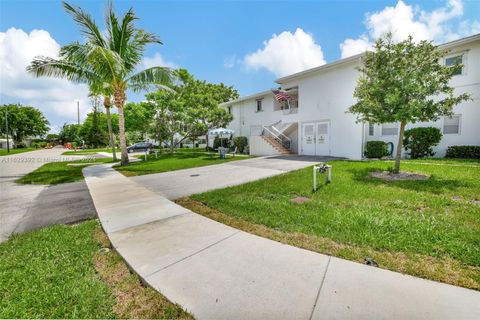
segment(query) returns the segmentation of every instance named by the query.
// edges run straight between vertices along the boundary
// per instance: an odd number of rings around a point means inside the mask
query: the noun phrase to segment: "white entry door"
[[[302,153],[304,154],[311,155],[315,155],[315,123],[305,123],[304,125],[303,123],[302,138]]]
[[[309,155],[330,155],[330,121],[323,121],[317,122],[307,123],[303,124],[302,137],[302,154]]]

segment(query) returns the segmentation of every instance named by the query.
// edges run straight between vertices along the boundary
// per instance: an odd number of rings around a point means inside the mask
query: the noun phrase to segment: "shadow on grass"
[[[425,180],[394,181],[387,181],[372,177],[369,176],[370,172],[379,171],[385,171],[385,168],[375,167],[371,168],[353,169],[349,169],[348,171],[353,174],[353,180],[363,183],[375,186],[381,185],[394,187],[412,191],[427,192],[436,194],[440,193],[446,189],[453,191],[459,188],[472,188],[473,186],[467,182],[459,180],[447,179],[442,179],[434,175],[432,175],[429,179]]]

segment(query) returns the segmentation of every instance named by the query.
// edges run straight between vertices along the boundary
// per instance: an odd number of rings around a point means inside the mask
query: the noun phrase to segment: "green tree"
[[[208,144],[208,130],[215,128],[227,126],[232,121],[232,116],[224,109],[219,107],[220,103],[225,102],[238,97],[238,92],[232,87],[226,86],[222,83],[218,84],[209,83],[205,81],[195,79],[186,69],[179,69],[173,72],[178,81],[176,85],[172,85],[170,90],[164,90],[146,95],[147,101],[155,111],[155,126],[158,130],[157,137],[165,136],[170,142],[171,151],[175,147],[174,142],[174,135],[177,133],[181,135],[182,139],[176,143],[180,143],[185,139],[198,137],[200,135],[206,135]]]
[[[87,146],[94,148],[107,145],[109,142],[108,137],[106,131],[106,122],[102,123],[102,120],[105,120],[105,114],[101,113],[98,109],[96,102],[92,102],[92,107],[93,105],[92,112],[88,113],[86,118],[80,127],[78,132],[80,139],[84,141]]]
[[[205,135],[208,144],[208,130],[216,128],[225,127],[232,121],[233,117],[224,108],[220,108],[218,104],[238,98],[238,92],[231,86],[227,86],[222,83],[218,84],[210,83],[206,81],[196,79],[184,69],[179,69],[174,73],[180,81],[180,85],[175,87],[175,91],[179,94],[178,97],[184,109],[185,114],[183,139]]]
[[[124,108],[125,120],[125,129],[127,132],[138,131],[144,140],[145,136],[149,130],[154,120],[155,111],[153,107],[148,104],[142,103],[135,103],[131,102],[126,104]]]
[[[74,143],[78,145],[81,143],[81,139],[79,137],[79,133],[81,126],[82,125],[74,124],[67,124],[65,123],[62,127],[61,131],[59,133],[59,140],[60,140],[62,144],[69,143]]]
[[[138,19],[132,9],[128,10],[120,21],[115,13],[111,4],[106,12],[106,32],[101,32],[92,17],[80,8],[72,6],[64,2],[63,4],[66,10],[80,27],[82,33],[86,38],[84,43],[75,42],[61,48],[59,60],[42,57],[35,58],[27,69],[29,71],[37,76],[48,76],[61,77],[76,81],[89,83],[94,93],[102,92],[105,98],[112,96],[114,105],[118,108],[118,121],[121,152],[121,161],[122,165],[128,164],[128,155],[126,147],[124,108],[127,89],[137,91],[146,89],[153,85],[165,85],[170,83],[171,79],[169,69],[162,67],[153,67],[137,72],[138,67],[148,44],[162,44],[158,37],[139,28],[134,23]]]
[[[141,102],[146,108],[155,110],[155,121],[156,135],[160,143],[166,139],[169,140],[170,151],[173,152],[175,147],[174,139],[175,133],[182,133],[186,117],[185,114],[185,106],[183,105],[178,93],[173,91],[168,91],[164,90],[162,91],[150,93],[146,95],[147,102]]]
[[[440,63],[441,59],[447,52],[440,50],[429,41],[414,42],[411,36],[405,41],[394,43],[390,34],[376,41],[374,51],[366,53],[362,65],[359,69],[361,74],[358,80],[354,95],[358,102],[349,108],[350,112],[357,115],[357,120],[361,122],[378,123],[400,122],[400,129],[396,155],[394,173],[398,173],[400,169],[400,160],[404,131],[407,123],[412,123],[438,120],[440,116],[452,114],[453,106],[470,98],[468,94],[454,95],[454,89],[449,84],[450,77],[463,66],[458,64],[452,67],[447,67]]]
[[[19,104],[6,104],[0,106],[0,131],[4,134],[6,134],[6,128],[5,117],[8,111],[8,133],[9,135],[16,145],[20,144],[25,138],[45,135],[49,130],[49,123],[42,113],[42,112],[35,108],[30,106],[23,106]]]

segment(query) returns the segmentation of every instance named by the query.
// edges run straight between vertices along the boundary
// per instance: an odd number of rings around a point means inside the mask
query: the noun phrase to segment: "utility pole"
[[[77,100],[77,122],[79,126],[80,124],[80,119],[79,104],[79,100]]]
[[[8,124],[8,105],[5,105],[5,119],[6,131],[7,147],[7,153],[9,153],[10,149],[9,145],[9,141]]]

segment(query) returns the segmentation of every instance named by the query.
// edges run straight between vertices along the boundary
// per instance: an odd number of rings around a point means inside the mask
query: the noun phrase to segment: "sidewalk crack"
[[[315,309],[317,305],[320,294],[327,274],[331,258],[331,256],[329,256],[329,257],[325,271],[319,287],[314,304],[310,315],[309,320],[311,320],[313,317]]]
[[[174,265],[187,259],[204,251],[228,239],[241,232],[243,231],[239,230],[232,234],[217,241],[211,244],[206,247],[199,250],[191,254],[186,256],[181,259],[166,266],[149,274],[144,277],[147,278]]]

